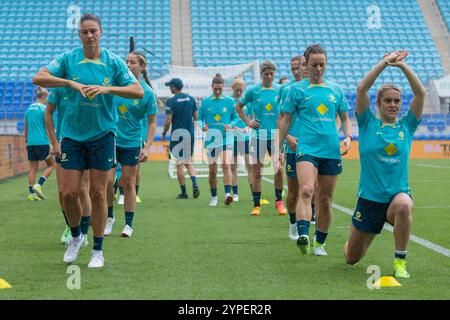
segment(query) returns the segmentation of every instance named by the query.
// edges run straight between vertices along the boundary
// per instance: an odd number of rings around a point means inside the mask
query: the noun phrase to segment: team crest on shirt
[[[103,86],[109,86],[110,84],[110,79],[107,77],[105,77],[103,81]]]
[[[137,106],[139,104],[139,100],[138,99],[134,99],[133,101],[133,105]]]
[[[400,131],[398,135],[399,135],[399,140],[404,140],[404,132],[402,131]]]
[[[225,106],[222,110],[223,113],[226,113],[227,112],[227,108]]]
[[[336,103],[336,99],[334,95],[332,94],[330,94],[329,97],[329,101],[333,103]]]

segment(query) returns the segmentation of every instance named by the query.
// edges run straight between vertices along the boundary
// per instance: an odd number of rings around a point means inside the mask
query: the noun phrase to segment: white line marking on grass
[[[421,165],[420,163],[416,165],[422,167],[434,168],[443,169],[441,168],[446,169],[450,169],[450,166],[440,166],[436,165],[422,164]]]
[[[450,208],[450,205],[439,206],[435,206],[434,205],[430,206],[416,206],[413,208],[422,209],[435,209],[446,208]]]
[[[411,233],[410,240],[422,246],[434,251],[447,257],[450,257],[450,250],[427,240],[416,236],[412,234]],[[351,216],[353,215],[354,211],[354,210],[344,207],[333,202],[332,207],[338,210]],[[393,232],[393,227],[388,224],[385,224],[383,228],[384,229]],[[264,177],[262,177],[263,180],[270,183],[274,184],[274,181],[268,178]],[[287,187],[285,184],[284,188],[287,189]]]

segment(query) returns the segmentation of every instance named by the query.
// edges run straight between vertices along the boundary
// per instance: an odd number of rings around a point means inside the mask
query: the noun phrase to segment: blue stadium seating
[[[151,78],[159,78],[168,72],[168,64],[172,61],[170,10],[170,0],[146,0],[120,1],[99,0],[95,1],[81,0],[75,2],[68,0],[46,0],[44,5],[42,1],[28,0],[1,2],[0,18],[2,22],[0,29],[0,41],[2,45],[0,49],[0,119],[23,118],[23,112],[30,102],[34,99],[32,86],[27,82],[43,66],[47,64],[56,56],[67,50],[80,46],[77,30],[68,29],[66,24],[69,17],[68,8],[74,3],[81,8],[81,13],[93,13],[99,15],[102,21],[103,33],[100,45],[111,50],[120,56],[125,58],[129,48],[129,37],[134,35],[136,42],[136,49],[140,50],[144,47],[153,52],[155,56],[148,55]]]
[[[198,66],[226,65],[264,59],[275,60],[279,69],[278,76],[290,74],[289,67],[290,57],[303,52],[307,45],[318,42],[327,49],[329,62],[328,79],[338,81],[345,90],[355,90],[358,81],[383,54],[398,48],[403,48],[411,51],[407,60],[423,81],[440,77],[444,74],[437,51],[416,0],[401,0],[394,2],[387,0],[375,1],[381,11],[381,29],[371,29],[367,27],[368,17],[367,8],[374,3],[370,0],[355,1],[351,0],[282,0],[279,1],[265,0],[250,3],[238,0],[227,1],[225,7],[222,0],[191,0],[192,33],[194,62]],[[376,85],[386,82],[394,82],[404,89],[409,89],[408,83],[399,70],[392,68],[383,73]]]

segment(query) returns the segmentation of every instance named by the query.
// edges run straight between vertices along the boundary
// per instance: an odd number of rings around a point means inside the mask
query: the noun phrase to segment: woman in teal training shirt
[[[136,176],[139,162],[146,161],[152,144],[156,127],[156,116],[157,112],[156,95],[149,85],[150,81],[147,75],[147,61],[145,55],[137,52],[131,52],[126,59],[126,64],[133,74],[139,81],[144,91],[144,99],[128,99],[120,97],[115,97],[114,104],[118,114],[116,151],[117,161],[121,165],[122,169],[121,179],[124,190],[125,225],[121,235],[123,237],[131,237],[133,232],[133,221],[136,204]],[[105,231],[105,235],[110,235],[115,219],[112,214],[112,210],[109,210]],[[147,136],[145,145],[143,145],[141,119],[148,118]],[[109,192],[110,190],[109,199],[113,200],[113,186],[115,178],[115,170],[110,174]]]
[[[317,182],[319,192],[318,201],[319,207],[316,216],[316,228],[313,246],[314,256],[326,256],[325,242],[332,219],[332,210],[331,206],[338,175],[342,172],[341,152],[336,120],[337,114],[341,118],[345,137],[343,154],[347,153],[352,139],[351,132],[352,125],[348,115],[348,104],[342,89],[337,83],[323,79],[327,66],[327,57],[325,49],[316,44],[308,47],[304,54],[308,71],[308,77],[291,85],[289,92],[284,104],[284,120],[280,124],[280,143],[282,144],[291,125],[293,115],[296,115],[299,123],[298,142],[296,149],[296,165],[299,188],[299,197],[296,210],[298,235],[297,245],[302,254],[309,254],[310,249],[309,232],[312,209],[311,204]]]
[[[199,111],[199,119],[203,124],[202,131],[206,132],[205,141],[205,147],[207,155],[209,167],[209,181],[211,196],[210,206],[217,206],[218,201],[217,192],[217,167],[219,160],[222,166],[225,194],[225,205],[229,205],[234,201],[231,192],[232,177],[231,166],[233,151],[234,135],[233,135],[231,123],[237,116],[234,106],[234,102],[232,98],[223,95],[224,81],[223,77],[219,73],[213,78],[211,86],[213,93],[202,101]]]
[[[395,245],[394,276],[400,278],[410,278],[406,268],[406,260],[407,249],[412,227],[412,218],[413,202],[408,183],[408,162],[413,136],[420,122],[423,109],[426,90],[415,73],[410,68],[403,59],[408,55],[408,51],[396,51],[385,56],[365,77],[358,85],[356,105],[356,117],[359,129],[359,146],[361,170],[356,208],[352,218],[352,223],[349,238],[344,247],[345,258],[348,264],[355,264],[364,256],[375,236],[381,232],[385,221],[393,225],[393,230]],[[393,84],[385,84],[378,90],[376,102],[380,117],[376,118],[369,108],[370,102],[369,90],[382,72],[389,66],[399,68],[406,77],[414,94],[409,110],[398,120],[398,114],[402,105],[401,90]]]
[[[92,224],[94,239],[94,244],[91,258],[88,268],[100,268],[104,266],[104,260],[102,246],[107,214],[106,192],[109,173],[110,169],[115,165],[115,129],[117,117],[112,100],[115,95],[132,99],[141,99],[145,95],[142,88],[122,59],[108,50],[100,47],[100,40],[102,33],[100,18],[91,14],[85,14],[80,17],[79,28],[79,36],[83,46],[66,52],[54,59],[48,66],[41,69],[33,78],[33,83],[45,87],[66,87],[68,94],[68,100],[61,128],[61,150],[55,150],[57,156],[61,156],[61,164],[63,176],[63,196],[64,208],[71,227],[72,238],[65,253],[63,260],[67,264],[76,261],[82,241],[80,226],[81,212],[78,200],[79,188],[82,174],[84,170],[90,170],[90,194],[92,202]]]

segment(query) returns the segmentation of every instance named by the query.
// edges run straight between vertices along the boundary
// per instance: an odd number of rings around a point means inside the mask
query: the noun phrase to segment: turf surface
[[[134,223],[135,232],[130,240],[119,237],[124,221],[123,207],[115,205],[116,222],[112,235],[104,240],[105,269],[99,270],[87,270],[92,244],[81,250],[77,261],[81,274],[81,290],[67,289],[67,266],[61,261],[66,247],[58,242],[64,225],[57,201],[55,175],[43,187],[48,199],[38,202],[26,202],[27,188],[26,176],[0,182],[0,221],[1,231],[0,254],[0,276],[11,284],[13,288],[0,291],[0,299],[450,299],[450,258],[415,243],[410,244],[408,255],[408,269],[412,279],[401,280],[402,287],[368,290],[366,268],[371,265],[379,265],[383,275],[392,275],[393,247],[393,235],[386,230],[375,240],[366,257],[357,266],[347,266],[344,261],[342,247],[348,235],[351,217],[335,209],[333,223],[327,242],[328,257],[301,256],[294,241],[288,239],[287,217],[278,216],[273,206],[274,194],[272,185],[263,183],[263,196],[272,203],[264,207],[259,217],[249,216],[252,204],[246,178],[240,180],[240,201],[228,207],[223,206],[223,190],[221,181],[219,185],[219,207],[208,208],[210,196],[206,179],[199,179],[201,194],[200,199],[193,199],[188,180],[189,200],[174,200],[179,191],[177,182],[168,177],[166,162],[144,164],[140,194],[144,203],[138,205]],[[422,161],[410,163],[410,182],[414,193],[415,205],[413,234],[450,249],[450,200],[449,196],[450,168],[449,161]],[[334,200],[337,204],[349,208],[354,208],[359,171],[358,161],[344,161],[344,173],[340,176]],[[423,164],[435,166],[426,168]]]

